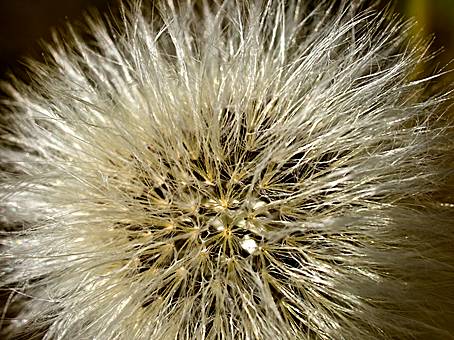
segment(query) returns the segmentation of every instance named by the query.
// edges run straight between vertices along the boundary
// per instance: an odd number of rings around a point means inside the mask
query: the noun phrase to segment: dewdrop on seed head
[[[14,82],[3,130],[2,208],[13,231],[3,232],[1,282],[10,291],[3,312],[3,334],[10,337],[38,335],[47,339],[359,339],[449,338],[449,311],[452,306],[452,209],[433,194],[446,183],[449,169],[443,155],[452,152],[447,129],[441,126],[438,113],[449,94],[426,98],[422,92],[430,80],[413,78],[424,57],[425,46],[408,38],[408,27],[378,11],[354,13],[347,1],[338,8],[322,4],[314,8],[301,1],[260,1],[178,2],[170,0],[159,4],[159,11],[149,14],[145,4],[124,9],[122,20],[108,27],[96,18],[89,20],[94,41],[87,43],[76,33],[53,45],[46,65],[32,64],[33,85]]]

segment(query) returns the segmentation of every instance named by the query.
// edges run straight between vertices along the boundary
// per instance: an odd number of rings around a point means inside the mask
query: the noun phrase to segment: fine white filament
[[[437,199],[436,193],[448,182],[452,165],[444,156],[452,151],[442,109],[451,94],[425,95],[434,78],[417,78],[419,67],[429,60],[424,42],[410,38],[409,27],[388,13],[375,10],[357,11],[347,2],[314,6],[295,0],[262,0],[174,1],[161,1],[156,11],[136,2],[123,8],[121,20],[107,22],[94,15],[87,20],[89,32],[70,30],[51,44],[45,63],[30,64],[31,84],[13,81],[7,87],[10,97],[3,112],[1,134],[2,156],[0,207],[2,215],[0,284],[9,291],[2,315],[4,337],[31,339],[226,339],[448,339],[453,307],[453,218],[451,203]]]

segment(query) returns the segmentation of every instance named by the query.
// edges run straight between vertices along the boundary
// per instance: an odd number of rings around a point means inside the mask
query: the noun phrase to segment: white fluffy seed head
[[[1,239],[4,262],[0,280],[11,291],[3,314],[5,334],[39,334],[49,339],[375,339],[446,336],[452,300],[452,252],[447,245],[454,239],[449,202],[436,201],[433,194],[444,184],[449,174],[443,155],[452,150],[447,140],[448,129],[439,126],[437,113],[448,95],[423,96],[430,80],[413,78],[424,59],[425,45],[408,37],[408,27],[384,13],[371,11],[355,13],[346,2],[338,9],[324,5],[313,8],[301,1],[210,1],[180,3],[169,0],[151,15],[135,4],[124,10],[122,20],[109,26],[97,18],[90,20],[92,38],[88,44],[76,33],[53,44],[46,64],[32,63],[33,84],[12,83],[3,132],[2,210],[6,224],[17,227]],[[8,320],[9,306],[19,306],[13,320]]]

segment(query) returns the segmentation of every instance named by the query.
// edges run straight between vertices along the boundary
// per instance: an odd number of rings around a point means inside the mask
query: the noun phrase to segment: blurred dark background
[[[76,22],[82,19],[84,12],[91,8],[96,8],[103,12],[107,11],[109,6],[109,2],[114,3],[113,1],[105,0],[0,0],[0,78],[4,79],[5,73],[9,70],[19,72],[22,67],[21,62],[25,57],[40,58],[42,51],[42,45],[40,41],[50,40],[52,30],[66,25],[66,22]]]
[[[0,0],[0,79],[4,79],[7,70],[12,70],[16,73],[22,69],[21,61],[24,57],[41,58],[42,49],[39,41],[50,40],[52,29],[65,26],[66,22],[76,22],[81,20],[84,12],[91,8],[95,8],[104,13],[115,9],[118,5],[117,0]],[[433,65],[436,69],[446,65],[454,58],[454,0],[394,0],[393,3],[397,12],[401,13],[406,18],[415,17],[417,21],[416,31],[422,31],[428,38],[435,37],[432,47],[432,51],[439,51]],[[378,1],[385,6],[389,1]],[[447,78],[454,81],[454,75]]]

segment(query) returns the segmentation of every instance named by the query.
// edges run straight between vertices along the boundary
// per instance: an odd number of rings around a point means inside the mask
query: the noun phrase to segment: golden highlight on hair
[[[72,30],[51,44],[45,64],[31,63],[32,84],[11,81],[1,131],[1,208],[7,228],[1,234],[0,284],[10,293],[2,312],[3,335],[10,338],[79,339],[327,339],[448,339],[453,307],[453,207],[435,195],[453,173],[445,156],[452,152],[452,131],[441,120],[451,91],[428,96],[426,90],[437,76],[419,79],[416,71],[429,60],[425,43],[410,37],[409,26],[386,12],[372,9],[355,12],[349,2],[311,6],[302,1],[167,1],[154,12],[136,2],[122,8],[122,19],[108,23],[92,16],[83,35]]]

